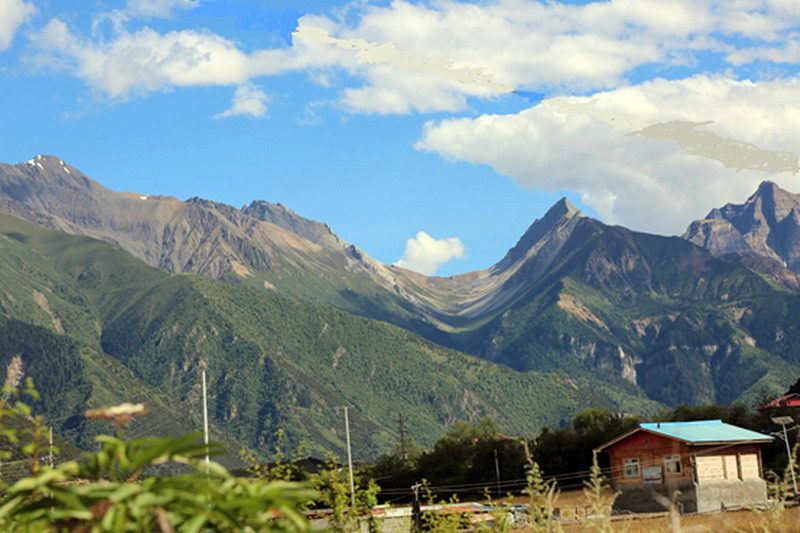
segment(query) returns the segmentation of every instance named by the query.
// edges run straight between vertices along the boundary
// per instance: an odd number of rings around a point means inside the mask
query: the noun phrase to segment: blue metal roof
[[[640,427],[654,433],[696,444],[725,442],[756,441],[771,441],[774,437],[725,423],[720,420],[705,420],[703,421],[676,422],[642,423]]]

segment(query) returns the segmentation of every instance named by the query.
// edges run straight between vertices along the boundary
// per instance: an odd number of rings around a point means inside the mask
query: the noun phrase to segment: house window
[[[681,461],[680,456],[675,455],[673,456],[664,456],[665,466],[665,470],[667,474],[681,474]]]
[[[639,477],[640,474],[639,469],[639,458],[625,458],[624,461],[624,469],[625,477]]]

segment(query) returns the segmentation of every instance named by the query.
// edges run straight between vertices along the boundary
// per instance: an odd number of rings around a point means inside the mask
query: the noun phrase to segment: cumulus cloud
[[[0,0],[0,50],[4,50],[10,47],[12,41],[19,27],[28,20],[35,11],[34,4],[20,0]]]
[[[249,115],[256,118],[260,118],[266,115],[267,111],[267,104],[269,100],[269,96],[259,87],[252,84],[246,84],[237,88],[234,95],[232,106],[228,109],[214,116],[214,118],[222,118],[236,116]]]
[[[285,50],[263,50],[247,54],[238,49],[235,43],[212,32],[203,30],[190,30],[174,31],[162,34],[148,27],[132,33],[123,31],[110,41],[92,42],[73,34],[65,23],[58,19],[53,19],[32,39],[39,52],[33,62],[49,68],[58,68],[70,71],[87,82],[92,88],[112,98],[123,98],[133,91],[142,93],[184,86],[223,85],[243,85],[255,76],[272,74],[283,71],[287,66]]]
[[[484,116],[428,122],[416,149],[438,153],[449,159],[488,165],[523,187],[554,191],[579,191],[583,202],[592,206],[605,221],[647,231],[670,234],[682,233],[688,220],[704,216],[712,207],[746,198],[764,178],[790,185],[796,179],[791,172],[775,174],[746,169],[735,173],[720,160],[701,153],[689,153],[682,144],[670,139],[650,138],[635,130],[643,125],[679,121],[694,122],[693,131],[730,142],[746,143],[766,151],[800,154],[800,80],[794,79],[757,83],[699,76],[677,81],[657,80],[566,101],[592,111],[570,113],[561,100],[547,101],[517,114]]]
[[[422,230],[413,238],[408,240],[402,258],[395,263],[396,266],[415,271],[429,276],[435,274],[439,267],[453,259],[461,259],[466,257],[466,249],[461,240],[455,237],[443,239],[435,239]]]
[[[468,97],[496,98],[495,90],[478,91],[475,84],[454,82],[432,66],[439,60],[451,71],[491,74],[492,84],[524,90],[581,91],[608,89],[625,85],[627,75],[634,69],[647,64],[690,65],[699,52],[718,54],[725,60],[741,64],[755,56],[794,57],[794,48],[774,48],[789,39],[800,20],[800,11],[788,0],[673,0],[655,3],[649,0],[614,0],[577,5],[523,0],[497,0],[478,3],[451,1],[415,4],[400,0],[383,7],[368,7],[353,25],[320,17],[301,19],[294,43],[316,41],[316,51],[327,49],[330,61],[365,81],[362,87],[347,87],[341,94],[341,101],[350,112],[378,114],[466,110]],[[744,34],[752,44],[767,43],[768,47],[756,47],[751,51],[737,51],[733,41]],[[426,64],[410,77],[410,65]],[[369,58],[380,54],[380,62]]]
[[[261,77],[305,69],[313,80],[322,81],[338,92],[339,105],[349,113],[396,114],[468,111],[470,99],[494,99],[507,90],[583,93],[624,86],[632,70],[645,65],[691,65],[699,53],[712,53],[735,67],[759,59],[790,62],[798,57],[795,31],[800,19],[794,0],[671,0],[657,3],[650,0],[612,0],[581,5],[527,0],[490,0],[482,2],[447,0],[415,3],[397,0],[381,7],[362,2],[349,5],[346,17],[301,16],[290,47],[245,51],[235,42],[206,30],[157,31],[146,27],[133,32],[125,28],[129,19],[167,17],[199,5],[197,0],[128,0],[124,8],[105,14],[113,23],[113,35],[103,38],[98,31],[90,39],[77,34],[55,18],[34,40],[40,64],[58,65],[75,74],[100,93],[114,98],[176,87],[204,85],[242,86]],[[0,6],[28,6],[20,0],[0,0]],[[736,49],[736,38],[745,35],[749,48]],[[0,28],[0,46],[4,34],[14,33]],[[349,76],[334,76],[341,70]]]
[[[751,47],[733,51],[726,55],[726,60],[733,65],[739,66],[745,64],[751,63],[758,60],[767,61],[775,63],[791,63],[796,64],[800,63],[800,41],[797,39],[792,39],[783,42],[778,45]]]
[[[171,17],[176,11],[193,9],[199,5],[199,0],[128,0],[124,11],[131,16],[144,17]]]

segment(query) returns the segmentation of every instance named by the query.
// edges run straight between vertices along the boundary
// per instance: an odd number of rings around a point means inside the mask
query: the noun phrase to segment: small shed
[[[610,457],[612,485],[619,493],[614,505],[614,510],[634,512],[650,512],[663,511],[670,501],[675,500],[684,512],[704,512],[729,507],[753,506],[767,501],[766,486],[762,470],[760,445],[771,441],[774,437],[724,423],[720,420],[648,423],[599,447],[595,451],[608,453]]]

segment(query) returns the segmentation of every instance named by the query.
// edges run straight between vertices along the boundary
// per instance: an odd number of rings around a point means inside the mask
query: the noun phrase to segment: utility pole
[[[496,473],[496,479],[497,495],[499,498],[500,492],[500,470],[497,450],[495,447],[494,452],[494,457]]]
[[[208,474],[209,468],[209,462],[210,462],[208,450],[209,440],[208,420],[207,397],[207,393],[206,372],[204,368],[202,371],[202,385],[203,407],[204,442],[206,449],[205,461],[206,463],[206,471]]]
[[[50,468],[54,468],[54,464],[53,441],[53,434],[52,425],[49,428],[49,440],[48,463]]]
[[[404,424],[405,420],[401,412],[398,419],[399,429],[399,433],[400,455],[401,460],[404,466],[407,464],[408,458],[408,454],[406,446],[406,441]]]
[[[794,423],[793,417],[788,416],[771,417],[772,422],[782,426],[783,434],[783,439],[785,443],[787,452],[787,458],[792,478],[794,490],[794,494],[798,495],[798,489],[794,466],[794,459],[792,456],[787,432],[786,425]]]
[[[344,407],[346,437],[347,451],[349,474],[350,489],[351,495],[351,504],[354,509],[355,507],[355,493],[353,472],[351,448],[349,424],[348,407]]]
[[[414,498],[412,505],[412,525],[411,529],[412,533],[418,533],[422,531],[421,510],[421,506],[419,496],[419,490],[422,486],[419,482],[411,487]]]

